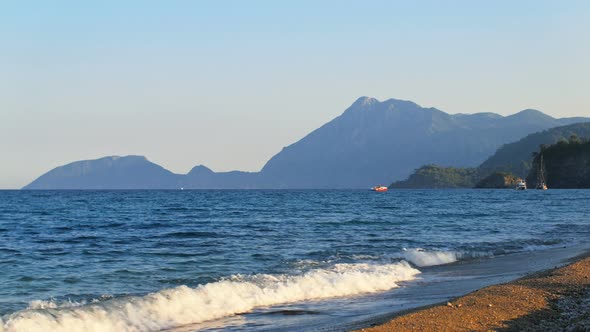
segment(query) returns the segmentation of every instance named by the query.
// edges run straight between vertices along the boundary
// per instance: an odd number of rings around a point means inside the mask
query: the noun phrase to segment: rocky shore
[[[567,266],[533,274],[512,282],[486,287],[448,302],[404,313],[381,325],[363,329],[361,331],[373,332],[390,331],[574,331],[590,331],[590,259],[587,255],[578,261]]]

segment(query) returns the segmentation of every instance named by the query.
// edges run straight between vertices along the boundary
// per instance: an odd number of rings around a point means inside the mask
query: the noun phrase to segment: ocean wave
[[[429,251],[419,248],[413,249],[406,249],[402,252],[401,256],[406,260],[414,264],[419,267],[431,266],[447,264],[455,262],[462,256],[458,253],[453,251]]]
[[[33,304],[28,309],[5,316],[0,324],[0,332],[73,331],[154,331],[196,323],[250,311],[254,308],[301,301],[356,295],[383,291],[398,287],[397,282],[413,280],[420,271],[412,267],[405,261],[383,265],[365,264],[338,264],[326,269],[317,269],[298,276],[261,274],[250,276],[237,275],[230,278],[192,288],[185,286],[162,290],[142,297],[128,297],[77,306],[67,302],[64,306],[39,301]]]

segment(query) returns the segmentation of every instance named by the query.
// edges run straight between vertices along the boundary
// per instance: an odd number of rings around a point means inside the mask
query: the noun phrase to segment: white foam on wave
[[[140,297],[126,297],[80,306],[54,307],[45,303],[42,308],[24,310],[4,317],[4,322],[0,326],[0,332],[99,331],[154,331],[196,323],[250,311],[254,308],[307,300],[356,295],[388,290],[397,287],[397,282],[411,280],[421,272],[403,261],[398,263],[382,265],[362,264],[338,264],[328,269],[316,269],[299,276],[275,275],[235,276],[229,279],[198,286],[194,288],[183,286],[163,290]]]
[[[458,253],[451,251],[427,251],[420,248],[414,249],[405,249],[402,253],[402,257],[407,260],[420,267],[439,265],[448,264],[457,261],[459,257]]]
[[[53,300],[34,300],[29,303],[27,309],[33,309],[31,310],[40,309],[52,309],[63,308],[76,307],[81,306],[86,304],[86,301],[78,302],[72,301],[70,300],[58,302]]]

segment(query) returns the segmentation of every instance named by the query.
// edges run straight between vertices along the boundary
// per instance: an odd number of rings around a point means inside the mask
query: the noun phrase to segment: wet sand
[[[433,305],[425,308],[406,311],[384,324],[359,330],[372,332],[391,331],[576,331],[590,331],[590,259],[587,255],[578,257],[578,261],[564,267],[536,273],[511,282],[486,287],[445,303]]]

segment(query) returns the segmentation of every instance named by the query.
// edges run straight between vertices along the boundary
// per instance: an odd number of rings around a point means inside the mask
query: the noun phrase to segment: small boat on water
[[[526,183],[523,179],[519,180],[515,188],[515,190],[526,190],[527,188]]]
[[[370,190],[372,191],[381,192],[385,192],[389,189],[388,188],[387,186],[379,185],[374,187],[373,186]]]
[[[539,159],[537,173],[537,184],[536,189],[539,190],[547,190],[548,188],[546,184],[544,168],[543,156],[542,152],[539,156]]]
[[[546,190],[548,189],[547,185],[543,182],[541,182],[541,183],[537,185],[536,189],[541,190]]]

